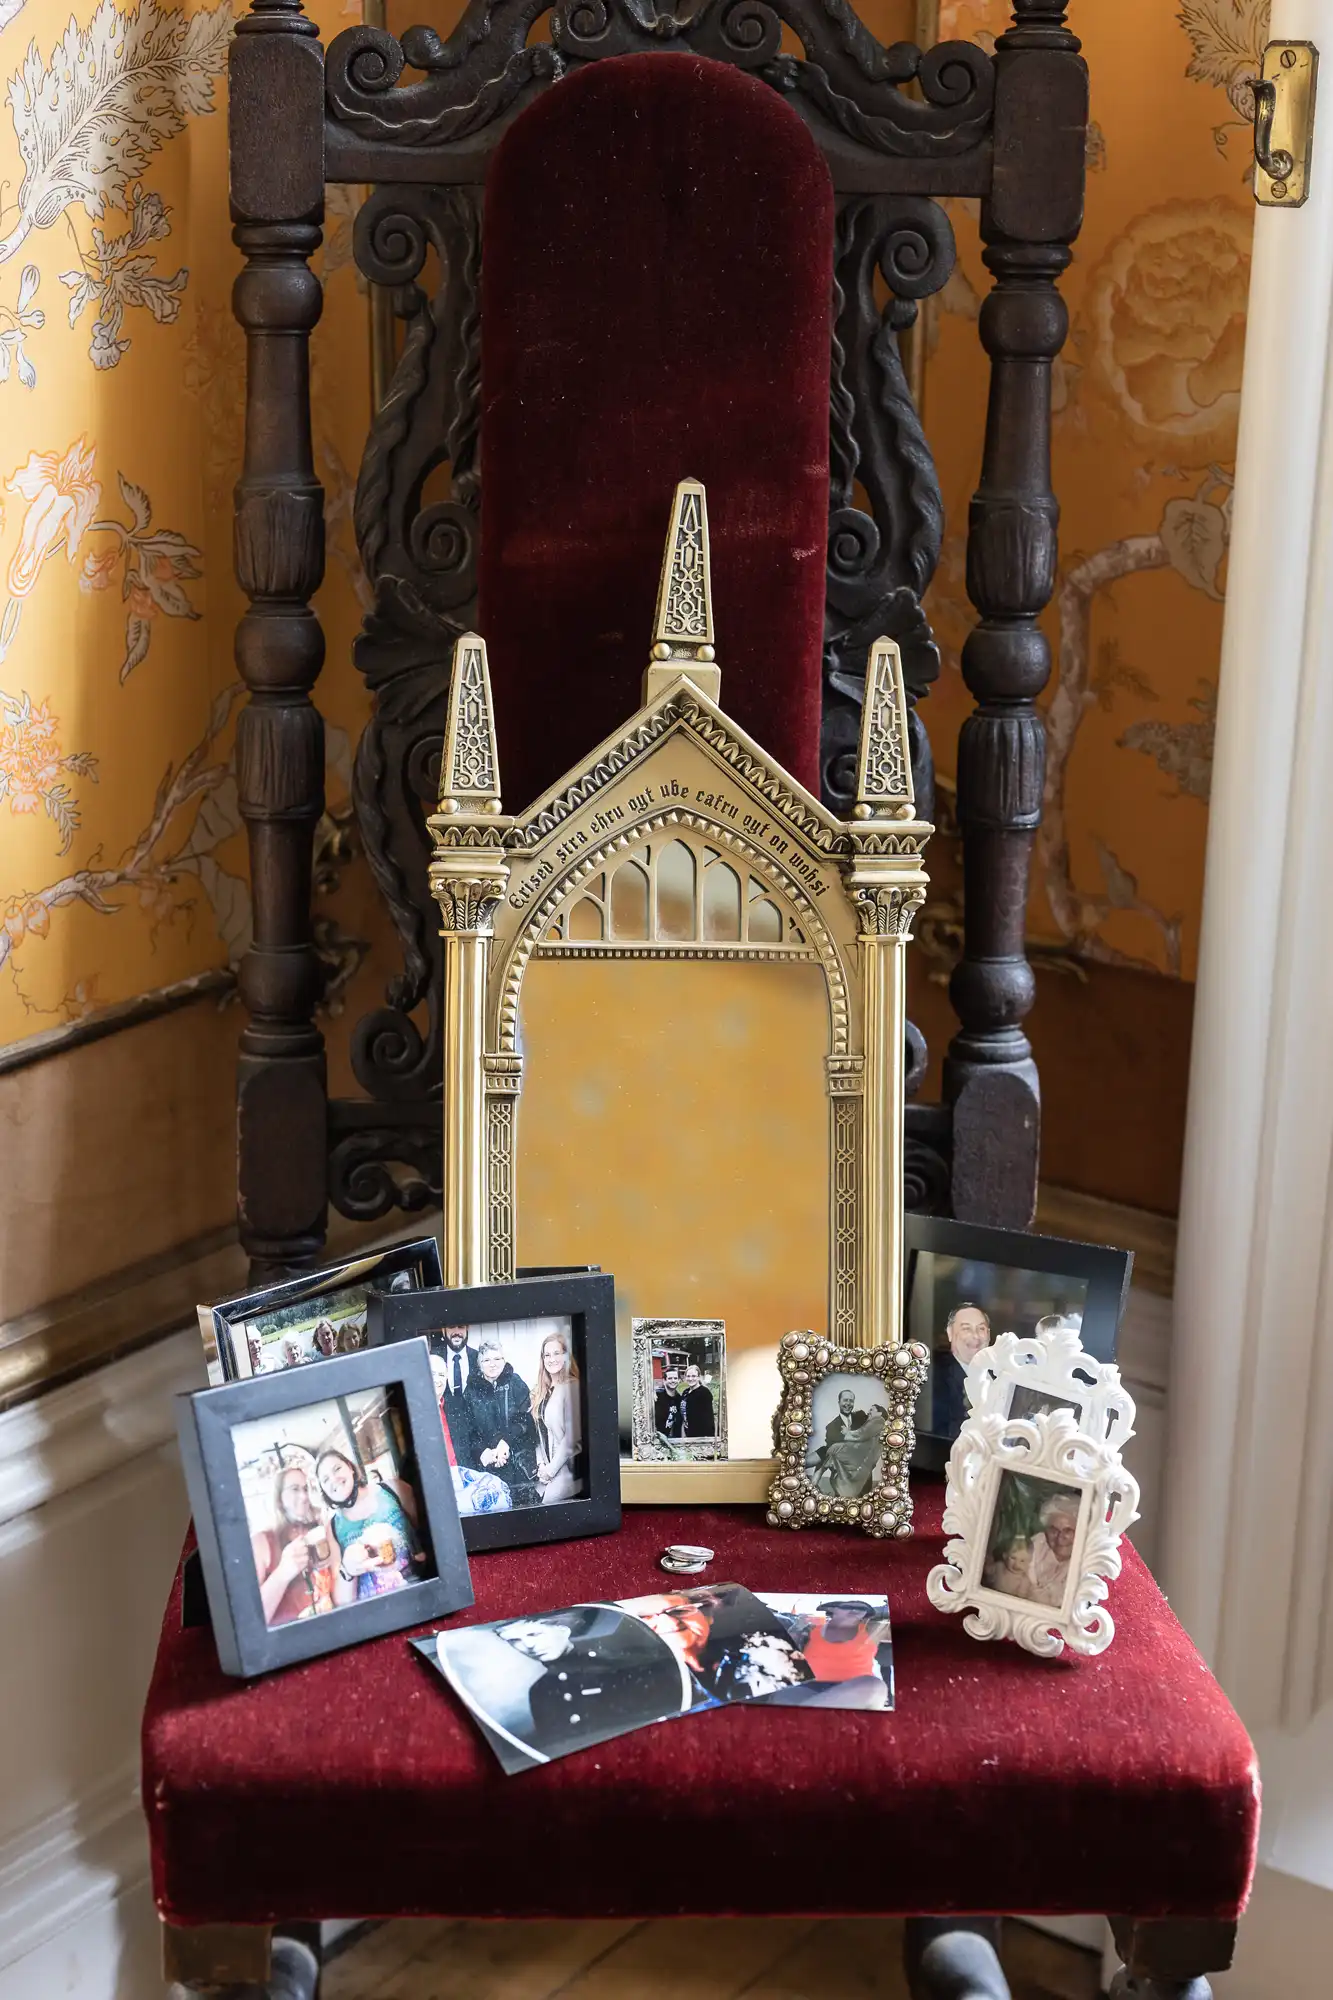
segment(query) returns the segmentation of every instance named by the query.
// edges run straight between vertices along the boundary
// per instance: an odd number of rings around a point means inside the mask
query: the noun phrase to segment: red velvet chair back
[[[519,811],[639,705],[672,490],[681,476],[702,478],[708,490],[717,645],[725,709],[813,791],[817,792],[828,505],[833,196],[828,170],[804,123],[770,88],[728,66],[694,56],[637,55],[599,62],[563,81],[518,118],[498,149],[487,180],[483,240],[482,524],[478,619],[489,648],[505,802]]]

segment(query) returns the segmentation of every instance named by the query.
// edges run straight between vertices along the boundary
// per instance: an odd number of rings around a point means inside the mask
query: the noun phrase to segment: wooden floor
[[[742,2000],[907,2000],[900,1967],[901,1925],[889,1920],[812,1921],[792,1920],[687,1920],[646,1922],[489,1923],[397,1922],[379,1927],[351,1944],[326,1968],[320,2000],[558,2000]],[[1006,1927],[1003,1954],[1014,2000],[1094,2000],[1099,1991],[1097,1959],[1017,1923]]]

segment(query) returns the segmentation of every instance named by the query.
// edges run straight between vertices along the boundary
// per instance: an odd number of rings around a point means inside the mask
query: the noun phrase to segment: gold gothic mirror
[[[724,715],[713,645],[706,503],[701,484],[683,480],[675,495],[642,708],[522,815],[503,813],[485,643],[468,634],[456,645],[431,875],[444,935],[444,1265],[448,1285],[507,1281],[517,1266],[598,1264],[617,1278],[623,1428],[628,1426],[630,1317],[721,1319],[725,1322],[731,1459],[713,1464],[623,1466],[626,1500],[766,1497],[781,1334],[805,1325],[844,1345],[876,1346],[900,1340],[905,946],[926,886],[920,855],[932,828],[915,818],[898,648],[884,639],[870,649],[854,818],[841,823]]]

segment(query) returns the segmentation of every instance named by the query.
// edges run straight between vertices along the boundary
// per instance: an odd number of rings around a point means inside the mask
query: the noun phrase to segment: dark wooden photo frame
[[[536,1544],[616,1531],[621,1521],[614,1280],[610,1275],[573,1271],[552,1276],[518,1279],[511,1283],[389,1295],[372,1299],[366,1325],[371,1346],[442,1333],[444,1327],[568,1317],[582,1385],[581,1403],[586,1492],[580,1496],[543,1505],[523,1505],[501,1512],[464,1514],[462,1533],[469,1552]]]
[[[923,1256],[944,1257],[1057,1280],[1080,1290],[1080,1341],[1087,1354],[1100,1362],[1114,1362],[1119,1327],[1128,1295],[1134,1253],[1104,1246],[910,1213],[905,1217],[903,1337],[920,1339],[931,1353],[931,1367],[916,1408],[917,1443],[912,1460],[913,1467],[939,1471],[947,1464],[954,1434],[935,1427],[936,1328],[932,1327],[929,1341],[913,1320],[914,1290],[920,1279]],[[1007,1330],[993,1325],[992,1335]]]
[[[443,1617],[472,1605],[473,1591],[431,1377],[427,1344],[424,1340],[380,1347],[177,1397],[178,1433],[210,1615],[223,1672],[246,1678]],[[315,1617],[270,1626],[265,1619],[233,1434],[238,1426],[376,1389],[395,1390],[408,1434],[406,1455],[419,1508],[416,1530],[433,1572],[404,1588],[342,1606]]]

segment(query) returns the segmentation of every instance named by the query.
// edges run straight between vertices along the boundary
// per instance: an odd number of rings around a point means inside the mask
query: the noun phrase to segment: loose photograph
[[[832,1371],[815,1382],[812,1399],[812,1419],[804,1467],[815,1493],[832,1499],[861,1499],[883,1482],[883,1441],[890,1414],[886,1390],[874,1377]]]
[[[1063,1607],[1078,1542],[1084,1489],[1042,1477],[1005,1470],[1000,1474],[982,1568],[982,1584],[989,1590],[1058,1611]]]
[[[425,1537],[407,1427],[391,1389],[376,1387],[234,1425],[231,1436],[264,1620],[270,1629],[403,1589],[435,1574]]]
[[[810,1679],[764,1696],[768,1704],[865,1710],[891,1710],[894,1706],[893,1658],[889,1606],[885,1596],[825,1593],[779,1594],[759,1592],[760,1601],[775,1614],[812,1674]]]
[[[433,1376],[461,1516],[546,1506],[581,1497],[587,1490],[583,1365],[570,1316],[447,1326],[427,1335]]]
[[[677,1651],[661,1635],[617,1603],[586,1604],[437,1634],[412,1642],[436,1666],[471,1713],[506,1772],[514,1774],[689,1710],[694,1701],[690,1676]]]
[[[741,1585],[725,1584],[619,1602],[586,1604],[433,1635],[412,1642],[438,1668],[473,1716],[506,1772],[511,1774],[691,1711],[764,1698],[815,1678],[782,1618]]]
[[[727,1457],[725,1377],[725,1324],[717,1320],[634,1318],[632,1324],[634,1387],[633,1457],[646,1462],[714,1460]]]

